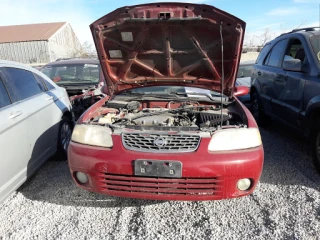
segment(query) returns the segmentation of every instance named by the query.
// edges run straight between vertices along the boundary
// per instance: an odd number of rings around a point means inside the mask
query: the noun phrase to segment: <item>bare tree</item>
[[[271,40],[272,36],[271,37],[271,32],[269,28],[266,28],[263,32],[258,38],[259,38],[259,46],[263,47],[265,44],[266,43],[270,40]]]
[[[255,45],[256,41],[256,38],[258,38],[254,35],[248,35],[250,36],[245,36],[244,44],[243,48],[243,52],[247,52],[254,51],[255,49],[256,43]]]
[[[95,58],[97,57],[97,53],[96,50],[92,44],[87,41],[83,43],[78,49],[74,49],[74,51],[72,53],[73,57],[90,58]]]

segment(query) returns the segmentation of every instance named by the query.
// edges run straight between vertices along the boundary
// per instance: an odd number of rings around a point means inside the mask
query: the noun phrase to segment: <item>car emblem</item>
[[[167,144],[167,140],[166,139],[162,137],[159,137],[155,139],[153,143],[154,145],[158,147],[162,147],[166,145]]]

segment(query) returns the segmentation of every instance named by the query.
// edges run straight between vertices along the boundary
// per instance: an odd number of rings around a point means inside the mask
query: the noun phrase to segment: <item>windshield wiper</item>
[[[212,94],[197,92],[170,92],[170,94],[181,95],[183,95],[187,97],[197,96],[206,97],[213,102],[221,102],[221,94]],[[228,102],[228,98],[227,97],[223,97],[224,99],[224,103],[226,103]]]
[[[76,80],[74,81],[88,82],[94,82],[91,80],[85,79],[77,78],[73,80]],[[96,80],[95,82],[97,82]]]
[[[117,96],[126,96],[131,97],[129,96],[136,97],[133,100],[144,98],[154,98],[171,99],[173,98],[186,100],[189,98],[195,98],[210,102],[215,103],[220,103],[221,101],[221,95],[220,93],[214,94],[210,93],[212,94],[197,92],[175,92],[159,93],[155,93],[149,92],[151,93],[125,91]],[[228,104],[228,97],[224,96],[223,95],[224,102],[223,100],[223,104]],[[207,100],[204,98],[206,96]]]
[[[126,96],[131,97],[129,96],[135,97],[150,98],[155,98],[172,99],[173,97],[176,98],[182,98],[182,96],[176,95],[172,95],[168,93],[163,94],[159,93],[154,93],[134,92],[127,91],[117,95],[120,96]],[[183,97],[186,98],[186,97],[187,96]]]
[[[125,91],[127,92],[123,92],[118,95],[130,95],[137,96],[135,95],[141,96],[146,94],[142,92],[137,92]]]

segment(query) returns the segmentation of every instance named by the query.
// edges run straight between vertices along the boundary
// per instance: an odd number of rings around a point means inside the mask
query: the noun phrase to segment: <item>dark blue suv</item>
[[[278,120],[286,124],[309,140],[311,145],[316,169],[320,174],[320,31],[315,28],[305,28],[303,29],[296,29],[288,33],[283,34],[266,44],[259,55],[253,68],[251,94],[252,112],[259,124],[264,124],[268,122],[270,118]]]

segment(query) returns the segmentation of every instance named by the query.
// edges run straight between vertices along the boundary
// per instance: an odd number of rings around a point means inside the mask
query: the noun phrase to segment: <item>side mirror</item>
[[[233,95],[237,97],[244,96],[248,94],[249,94],[250,90],[249,87],[245,86],[235,86],[234,90],[234,94]]]
[[[301,60],[297,59],[290,59],[288,60],[284,60],[283,64],[282,65],[283,69],[289,71],[294,71],[299,72],[303,69],[302,68]]]
[[[237,78],[243,78],[244,77],[244,73],[242,72],[238,72],[238,74]]]

